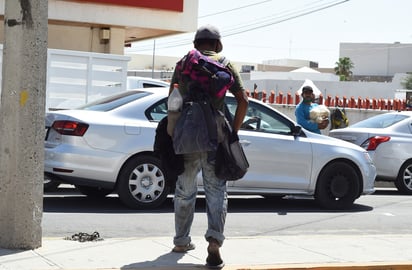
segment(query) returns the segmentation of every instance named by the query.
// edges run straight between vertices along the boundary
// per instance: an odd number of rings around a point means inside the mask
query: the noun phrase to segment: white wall
[[[354,64],[354,68],[352,70],[354,75],[362,75],[366,76],[370,75],[379,76],[392,76],[396,73],[412,72],[412,61],[411,57],[412,53],[412,44],[390,43],[340,43],[340,52],[339,57],[349,57]]]
[[[103,25],[127,27],[139,27],[141,34],[152,29],[152,33],[160,30],[164,33],[181,32],[188,32],[195,31],[197,23],[198,7],[198,0],[184,1],[183,12],[168,11],[157,9],[139,8],[117,5],[97,4],[89,2],[73,1],[49,0],[49,20],[53,20],[69,22],[85,23],[95,25]],[[0,3],[5,1],[0,0]]]
[[[48,49],[47,62],[46,102],[46,111],[50,108],[69,109],[79,106],[96,99],[124,91],[126,90],[127,64],[130,58],[123,55],[119,55],[62,50]],[[0,43],[0,62],[2,62],[3,50],[3,45]],[[2,73],[2,65],[0,65],[0,76]],[[1,79],[0,81],[0,94],[1,92]]]
[[[389,111],[381,110],[373,110],[355,109],[345,108],[346,114],[348,118],[349,122],[349,124],[353,124],[360,121],[376,115],[384,113]],[[296,106],[292,105],[276,105],[272,104],[270,106],[276,109],[286,115],[290,118],[296,122],[295,111]],[[322,134],[327,135],[328,135],[330,129],[330,125],[329,127],[321,131]]]
[[[357,99],[358,97],[367,98],[386,98],[391,99],[395,97],[395,90],[402,88],[402,87],[399,81],[395,81],[386,83],[376,82],[351,82],[329,81],[317,81],[309,77],[306,79],[311,79],[314,83],[321,91],[324,97],[330,96],[333,97],[338,96],[342,98],[344,96],[348,98],[353,97]],[[269,94],[273,90],[277,94],[281,91],[285,94],[290,93],[294,95],[304,82],[304,80],[295,80],[281,79],[277,80],[271,79],[265,80],[244,80],[244,84],[245,88],[251,90],[256,83],[258,87],[257,91],[265,91]]]
[[[337,75],[329,73],[322,73],[318,72],[314,73],[299,72],[273,72],[267,71],[263,72],[259,71],[251,71],[250,75],[250,79],[253,80],[261,80],[265,79],[280,80],[296,80],[300,81],[300,80],[304,81],[304,80],[309,78],[313,81],[339,81],[339,77]]]

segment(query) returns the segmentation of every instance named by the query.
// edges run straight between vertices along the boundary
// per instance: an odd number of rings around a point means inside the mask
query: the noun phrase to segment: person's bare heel
[[[212,238],[210,238],[209,243],[209,245],[207,249],[208,253],[208,256],[206,260],[206,265],[208,268],[215,269],[220,269],[224,267],[224,262],[221,258],[219,249],[220,247],[218,241]]]

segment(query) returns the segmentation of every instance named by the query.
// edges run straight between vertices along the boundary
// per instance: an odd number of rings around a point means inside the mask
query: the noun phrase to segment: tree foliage
[[[401,83],[405,90],[406,89],[412,89],[412,74],[409,74],[409,75],[405,77]]]
[[[352,73],[351,69],[355,68],[353,63],[349,57],[341,57],[343,58],[339,58],[338,62],[335,63],[336,65],[334,69],[335,70],[335,74],[340,76],[340,80],[343,81],[349,81],[352,75]]]

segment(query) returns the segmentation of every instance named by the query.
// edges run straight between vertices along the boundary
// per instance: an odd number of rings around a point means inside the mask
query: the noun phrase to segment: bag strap
[[[218,63],[219,62],[226,67],[227,67],[227,66],[230,62],[226,57],[222,56],[218,59]]]

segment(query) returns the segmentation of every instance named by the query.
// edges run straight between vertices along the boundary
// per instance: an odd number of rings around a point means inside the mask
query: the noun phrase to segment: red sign
[[[184,0],[75,0],[73,1],[82,2],[91,2],[100,4],[104,4],[117,5],[135,7],[148,8],[174,11],[183,12],[183,8]]]

